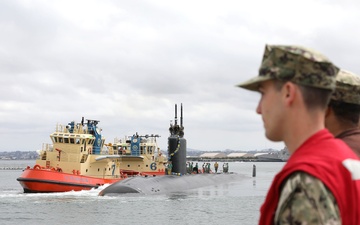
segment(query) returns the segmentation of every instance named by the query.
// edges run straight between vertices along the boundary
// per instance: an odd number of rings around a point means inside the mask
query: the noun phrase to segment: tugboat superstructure
[[[138,135],[137,133],[124,139],[115,139],[113,144],[111,146],[115,154],[122,155],[119,159],[120,163],[120,169],[123,174],[130,175],[141,175],[145,176],[152,175],[165,175],[165,165],[167,161],[166,157],[161,153],[160,149],[157,145],[157,138],[161,137],[158,135]]]

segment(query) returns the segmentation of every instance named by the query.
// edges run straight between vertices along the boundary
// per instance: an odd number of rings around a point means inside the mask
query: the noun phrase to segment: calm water
[[[242,163],[229,163],[229,171],[244,174],[245,178],[227,183],[163,195],[125,195],[114,197],[103,197],[97,196],[101,189],[86,191],[49,194],[24,194],[20,185],[15,179],[23,172],[19,170],[0,170],[0,224],[5,225],[12,224],[16,225],[23,224],[29,225],[50,224],[54,225],[59,224],[66,225],[77,224],[134,224],[159,225],[166,224],[177,225],[194,224],[198,225],[221,224],[257,224],[259,213],[259,209],[274,176],[282,167],[284,163],[276,162]],[[0,160],[0,168],[7,167],[23,167],[34,165],[34,161],[10,161]],[[255,178],[251,178],[253,165],[256,165],[257,173]]]

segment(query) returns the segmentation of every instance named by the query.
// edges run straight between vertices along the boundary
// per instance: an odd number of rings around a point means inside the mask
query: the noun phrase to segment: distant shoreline
[[[275,158],[207,158],[191,157],[187,157],[187,161],[191,161],[206,162],[213,162],[217,161],[218,162],[286,162],[286,160],[279,159]]]

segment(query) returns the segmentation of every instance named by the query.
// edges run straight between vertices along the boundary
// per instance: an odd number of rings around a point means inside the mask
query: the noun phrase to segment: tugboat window
[[[61,137],[59,137],[59,143],[63,143],[63,138]]]
[[[140,149],[140,154],[144,154],[144,146],[141,146]]]
[[[69,143],[69,138],[64,138],[64,143]]]

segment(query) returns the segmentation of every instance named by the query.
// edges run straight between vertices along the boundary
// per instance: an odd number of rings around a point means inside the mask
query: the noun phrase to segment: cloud
[[[265,44],[296,44],[311,47],[325,54],[338,65],[356,73],[360,73],[357,61],[360,44],[356,41],[360,38],[359,24],[359,4],[355,1],[310,1],[292,2],[281,0],[271,1],[257,0],[249,2],[233,1],[149,1],[145,0],[120,2],[111,0],[69,1],[16,0],[0,2],[0,28],[2,32],[0,39],[0,137],[2,145],[0,151],[13,150],[35,150],[41,147],[42,142],[49,142],[49,135],[54,129],[56,123],[65,124],[73,120],[80,121],[82,117],[98,120],[109,143],[115,138],[136,133],[160,133],[160,148],[166,149],[169,124],[174,115],[174,103],[183,103],[185,134],[189,148],[207,150],[221,150],[225,149],[244,150],[271,148],[282,149],[284,144],[271,142],[265,139],[261,117],[254,112],[260,95],[234,87],[239,83],[257,74]]]

